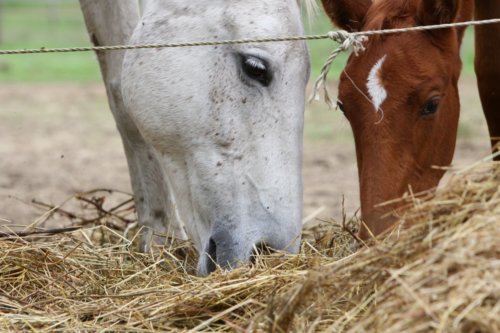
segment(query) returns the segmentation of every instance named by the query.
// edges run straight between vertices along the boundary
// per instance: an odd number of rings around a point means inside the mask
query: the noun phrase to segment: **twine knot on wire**
[[[364,44],[368,39],[368,37],[362,34],[350,33],[344,30],[338,31],[331,31],[327,33],[328,37],[332,40],[340,44],[343,51],[347,51],[348,49],[352,48],[356,56],[361,52],[365,50]]]
[[[350,33],[344,30],[338,31],[331,31],[327,34],[330,39],[341,45],[332,52],[322,68],[321,72],[315,83],[312,94],[310,98],[310,103],[314,100],[319,100],[319,91],[322,87],[323,90],[325,103],[331,108],[333,108],[334,104],[331,99],[327,87],[327,77],[333,63],[339,54],[345,51],[352,49],[355,55],[357,56],[362,52],[366,50],[364,44],[368,39],[368,37],[362,34]]]

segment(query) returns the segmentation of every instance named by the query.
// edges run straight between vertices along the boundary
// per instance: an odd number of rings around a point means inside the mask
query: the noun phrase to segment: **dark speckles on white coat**
[[[227,243],[238,247],[219,250],[231,258],[246,261],[254,244],[266,239],[271,247],[282,249],[292,244],[291,250],[297,250],[301,224],[301,144],[305,84],[307,75],[307,54],[304,42],[190,48],[164,49],[160,51],[142,50],[125,53],[123,82],[124,100],[131,117],[143,136],[148,147],[154,151],[168,182],[161,184],[176,201],[165,206],[175,208],[181,220],[186,222],[186,230],[200,251],[200,273],[206,274],[206,257],[204,253],[215,230],[228,230],[231,241],[225,239],[217,245],[218,250]],[[135,43],[147,43],[237,39],[252,36],[296,35],[302,32],[299,9],[295,0],[252,1],[244,0],[199,0],[193,3],[182,0],[148,0],[146,4],[145,17],[131,40]],[[239,54],[262,56],[271,64],[276,79],[269,87],[247,84],[242,81]],[[148,197],[161,197],[156,193],[148,193]]]

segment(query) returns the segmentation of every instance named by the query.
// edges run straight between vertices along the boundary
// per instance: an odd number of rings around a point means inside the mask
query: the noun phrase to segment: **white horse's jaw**
[[[148,144],[155,150],[171,200],[175,199],[175,214],[169,214],[170,220],[181,219],[188,235],[195,243],[200,253],[199,274],[207,274],[214,269],[208,256],[215,257],[218,264],[226,269],[248,261],[256,244],[265,243],[272,248],[297,252],[300,240],[302,207],[302,183],[301,179],[303,119],[305,87],[309,73],[307,49],[304,42],[154,50],[128,51],[125,59],[123,75],[123,94],[128,112]],[[193,6],[177,0],[170,1],[167,9],[160,1],[152,0],[132,39],[132,43],[147,43],[212,39],[234,39],[252,36],[276,36],[302,33],[299,9],[295,0],[256,3],[242,0],[235,0],[229,7],[225,1],[200,0]],[[272,81],[267,87],[244,75],[241,60],[247,54],[263,58],[272,73]]]

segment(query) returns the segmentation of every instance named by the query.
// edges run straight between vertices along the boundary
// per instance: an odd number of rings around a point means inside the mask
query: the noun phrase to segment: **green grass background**
[[[25,48],[86,46],[90,44],[86,32],[83,20],[77,0],[60,2],[55,1],[52,7],[42,2],[35,3],[27,1],[11,0],[4,0],[0,10],[0,24],[1,34],[0,49],[21,49]],[[101,78],[93,53],[68,53],[59,54],[0,56],[0,82],[88,82],[97,81]],[[309,42],[312,65],[312,79],[318,75],[324,62],[330,53],[337,45],[327,40]],[[464,70],[465,74],[473,74],[473,35],[469,29],[463,47]],[[310,22],[305,19],[305,26],[308,34],[324,33],[332,29],[329,21],[321,14]],[[336,60],[329,78],[337,78],[345,63],[347,55],[343,54]]]

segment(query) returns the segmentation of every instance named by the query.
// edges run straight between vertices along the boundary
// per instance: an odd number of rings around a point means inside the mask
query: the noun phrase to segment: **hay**
[[[139,254],[133,251],[134,240],[127,240],[116,230],[103,226],[36,239],[12,237],[0,241],[0,331],[148,331],[261,331],[278,332],[295,331],[364,332],[500,332],[500,164],[480,166],[467,174],[457,176],[431,200],[412,199],[414,207],[402,213],[401,221],[421,222],[408,230],[396,230],[389,237],[353,254],[351,230],[332,224],[310,233],[315,236],[304,242],[300,255],[292,256],[280,253],[259,257],[254,267],[242,267],[230,272],[217,272],[206,278],[200,278],[193,275],[196,258],[191,244],[171,241],[165,249],[158,248],[150,254]]]

